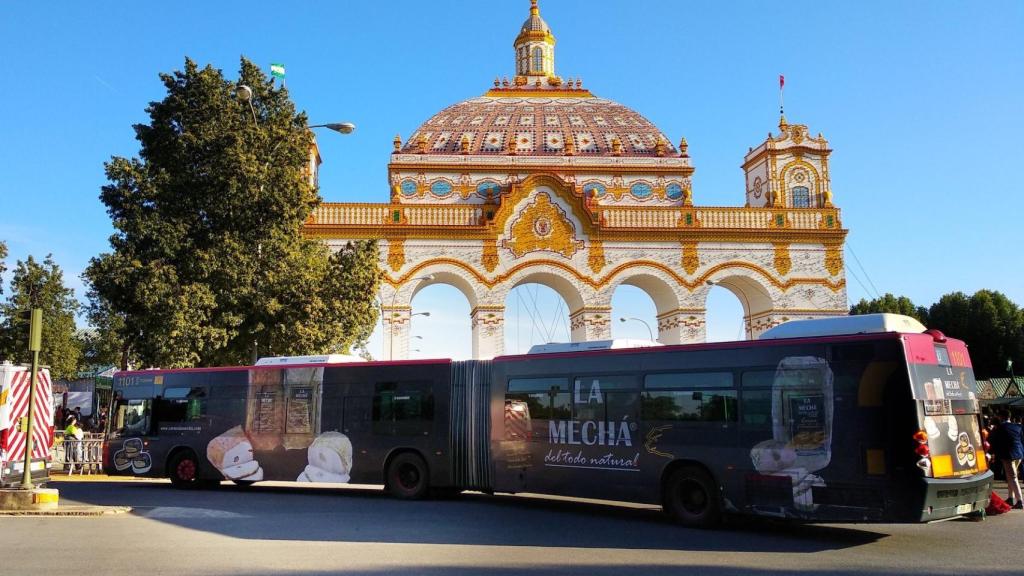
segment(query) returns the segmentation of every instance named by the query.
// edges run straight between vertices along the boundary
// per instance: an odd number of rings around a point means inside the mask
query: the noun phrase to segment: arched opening
[[[613,339],[658,340],[658,334],[657,308],[653,299],[644,289],[634,285],[628,285],[624,283],[616,288],[612,297],[612,319],[611,334]]]
[[[705,304],[706,310],[705,322],[707,342],[737,341],[746,339],[745,320],[745,310],[739,296],[726,288],[717,285],[710,288]]]
[[[543,52],[542,48],[538,47],[534,47],[532,54],[532,72],[535,74],[543,72]]]
[[[749,275],[747,270],[730,274],[726,273],[712,278],[707,281],[710,286],[705,303],[706,314],[705,319],[706,341],[727,341],[751,339],[758,335],[751,322],[772,311],[773,307],[771,296],[763,285]],[[735,319],[737,302],[739,306],[740,316],[739,326],[729,318]],[[726,293],[718,292],[723,289]]]
[[[472,359],[470,305],[464,294],[454,286],[446,284],[432,284],[417,292],[413,299],[413,316],[410,320],[410,328],[408,350],[410,359],[438,358],[451,358],[457,360]]]
[[[569,323],[569,305],[559,292],[547,285],[533,282],[526,282],[518,285],[509,292],[505,302],[505,344],[504,349],[506,354],[517,354],[526,353],[532,345],[554,342],[571,342],[571,331]]]

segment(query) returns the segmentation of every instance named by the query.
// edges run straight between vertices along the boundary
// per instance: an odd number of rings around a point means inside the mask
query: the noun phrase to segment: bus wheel
[[[395,456],[388,465],[386,476],[386,485],[389,492],[401,499],[420,499],[427,496],[429,485],[429,475],[426,463],[417,454],[406,452]]]
[[[190,449],[176,453],[171,459],[168,466],[168,474],[173,486],[180,489],[193,489],[199,487],[200,483],[197,476],[198,470],[198,461],[194,453]]]
[[[721,499],[719,490],[711,477],[702,469],[695,467],[683,467],[672,472],[667,481],[663,498],[665,511],[677,521],[685,525],[695,527],[713,527],[721,522]]]

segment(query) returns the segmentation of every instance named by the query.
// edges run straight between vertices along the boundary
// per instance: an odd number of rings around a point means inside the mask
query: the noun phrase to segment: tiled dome
[[[675,155],[676,149],[658,128],[637,112],[616,102],[596,97],[534,96],[535,92],[529,96],[485,96],[462,101],[446,108],[421,125],[406,142],[401,151],[405,153],[502,155],[513,153],[524,156],[559,156],[571,154],[582,156],[616,156],[635,157],[658,156],[658,141],[663,142],[662,154]],[[514,150],[510,149],[508,138],[515,138]],[[463,144],[468,144],[468,150],[463,150]]]

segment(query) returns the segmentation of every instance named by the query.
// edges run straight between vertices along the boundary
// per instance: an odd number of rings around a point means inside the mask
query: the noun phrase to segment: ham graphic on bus
[[[802,512],[812,512],[816,507],[813,498],[813,487],[825,487],[824,479],[814,473],[826,468],[831,460],[832,423],[833,415],[833,376],[826,360],[818,357],[786,357],[777,365],[771,391],[772,438],[759,443],[750,450],[752,463],[759,474],[779,479],[788,478],[792,486],[793,507]]]

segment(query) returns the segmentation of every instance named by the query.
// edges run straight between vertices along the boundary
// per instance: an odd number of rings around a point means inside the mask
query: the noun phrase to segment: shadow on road
[[[812,553],[861,546],[885,538],[885,534],[859,529],[758,520],[734,520],[720,530],[687,529],[670,522],[659,510],[590,502],[468,493],[450,500],[399,501],[377,490],[335,488],[325,489],[267,486],[244,488],[226,485],[210,490],[180,491],[159,483],[57,482],[63,503],[133,506],[135,516],[237,538],[306,541],[450,544],[698,551]],[[439,569],[438,574],[460,573],[457,567]],[[603,574],[590,567],[586,574]],[[754,574],[771,574],[775,572],[750,572]]]

